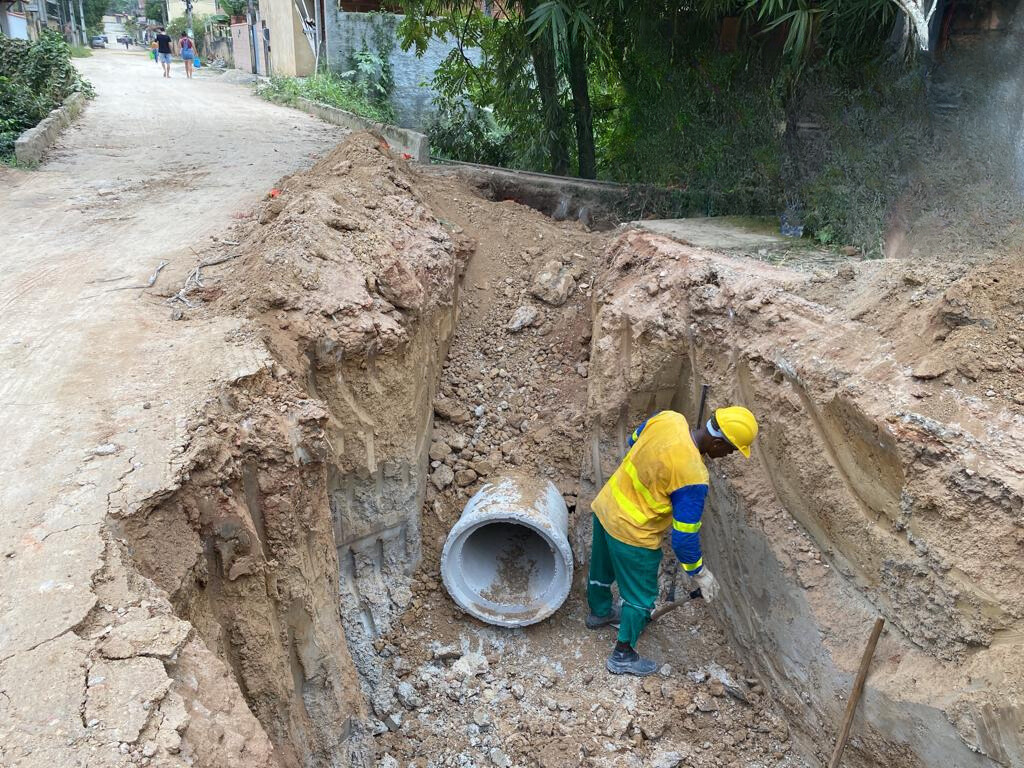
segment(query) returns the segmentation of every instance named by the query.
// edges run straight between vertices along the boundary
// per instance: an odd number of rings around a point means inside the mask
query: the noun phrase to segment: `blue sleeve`
[[[638,440],[641,433],[649,420],[648,418],[636,428],[631,434],[627,440],[627,448],[631,449],[637,440]]]
[[[673,510],[673,526],[671,538],[672,547],[681,566],[688,575],[695,575],[701,571],[703,565],[699,531],[701,526],[702,513],[708,489],[707,484],[695,484],[682,487],[669,495]]]

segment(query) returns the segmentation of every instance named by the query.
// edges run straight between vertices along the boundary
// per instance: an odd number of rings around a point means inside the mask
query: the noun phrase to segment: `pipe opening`
[[[556,560],[553,548],[538,532],[528,526],[507,522],[499,522],[480,526],[469,535],[462,547],[462,574],[468,587],[477,599],[518,610],[527,611],[546,598],[547,594],[555,585]]]

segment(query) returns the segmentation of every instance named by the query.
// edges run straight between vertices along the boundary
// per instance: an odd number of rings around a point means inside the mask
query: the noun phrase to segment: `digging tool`
[[[884,624],[884,618],[877,618],[870,634],[844,715],[838,739],[829,764],[829,768],[838,768],[851,730],[853,718],[865,685],[866,678],[875,648]]]
[[[698,430],[703,421],[707,398],[710,385],[702,384],[696,423]],[[676,588],[678,576],[678,567],[673,567],[672,577],[667,595],[665,609],[668,610],[667,605],[676,603]],[[700,596],[700,589],[694,591]],[[691,592],[691,599],[695,594]],[[652,621],[654,616],[652,613]]]
[[[703,597],[700,588],[688,592],[687,600],[676,600],[665,603],[654,610],[651,614],[650,621],[652,622],[681,605],[689,600],[698,599]]]

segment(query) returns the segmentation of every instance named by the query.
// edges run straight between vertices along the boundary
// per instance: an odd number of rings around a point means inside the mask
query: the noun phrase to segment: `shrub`
[[[6,158],[13,154],[14,142],[21,133],[37,124],[74,92],[83,92],[89,97],[95,94],[90,84],[81,77],[70,62],[71,50],[58,33],[46,30],[37,41],[15,40],[0,34],[0,158]]]
[[[325,72],[305,78],[279,77],[272,77],[269,83],[258,86],[257,91],[260,96],[269,100],[287,104],[294,104],[300,97],[338,108],[346,110],[381,123],[393,123],[395,114],[389,104],[376,101],[372,98],[364,84],[341,75]]]
[[[511,144],[511,133],[498,124],[490,110],[475,108],[463,102],[443,102],[438,103],[438,110],[434,115],[427,131],[434,153],[446,159],[508,167],[514,163],[514,150]]]

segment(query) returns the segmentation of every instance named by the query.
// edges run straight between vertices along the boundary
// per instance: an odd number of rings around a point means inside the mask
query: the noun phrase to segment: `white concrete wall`
[[[302,23],[293,0],[263,0],[260,6],[261,13],[266,20],[270,33],[271,63],[271,74],[285,76],[306,76],[313,73],[315,65],[312,49],[303,32]]]

